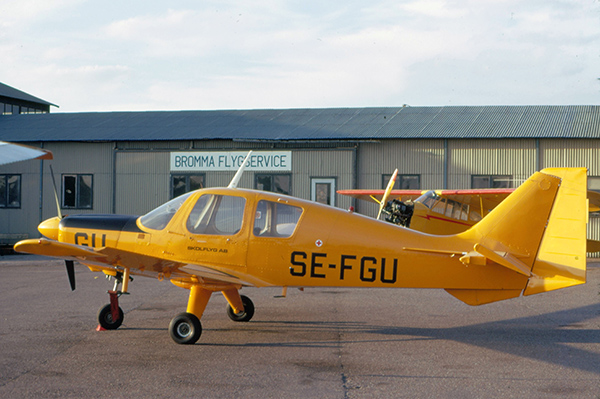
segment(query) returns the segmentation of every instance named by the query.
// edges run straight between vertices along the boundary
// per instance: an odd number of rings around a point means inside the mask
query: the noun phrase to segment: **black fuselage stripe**
[[[62,219],[59,226],[66,228],[100,230],[137,232],[145,233],[137,227],[136,221],[139,216],[119,215],[106,214],[108,215],[77,215],[67,216]]]

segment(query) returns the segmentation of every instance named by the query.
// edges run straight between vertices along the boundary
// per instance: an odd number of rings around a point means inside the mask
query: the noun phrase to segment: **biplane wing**
[[[468,189],[464,190],[432,190],[436,195],[461,203],[486,209],[489,211],[495,207],[503,200],[515,190],[513,189]],[[343,195],[362,200],[379,203],[383,197],[385,190],[353,189],[348,190],[338,190],[337,193]],[[391,191],[389,199],[396,199],[403,202],[410,201],[414,201],[431,190],[401,190],[397,189]],[[598,194],[598,203],[600,206],[600,194]]]

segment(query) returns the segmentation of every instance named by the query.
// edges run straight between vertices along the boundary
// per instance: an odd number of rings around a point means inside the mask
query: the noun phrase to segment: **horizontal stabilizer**
[[[520,296],[522,290],[513,290],[509,289],[505,290],[469,289],[446,289],[447,292],[456,298],[469,305],[475,306],[518,297]]]

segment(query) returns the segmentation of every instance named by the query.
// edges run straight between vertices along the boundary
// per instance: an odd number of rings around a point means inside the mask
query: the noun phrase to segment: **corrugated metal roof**
[[[56,105],[41,99],[19,90],[7,85],[0,83],[0,96],[2,96],[31,102],[41,104],[54,106],[59,107]]]
[[[358,140],[403,138],[410,139],[455,138],[468,139],[534,138],[600,138],[600,106],[459,106],[453,107],[328,108],[318,109],[183,111],[83,113],[11,115],[0,116],[0,140],[22,142],[51,141],[143,141],[166,140],[202,140],[221,139],[242,141],[248,140]]]

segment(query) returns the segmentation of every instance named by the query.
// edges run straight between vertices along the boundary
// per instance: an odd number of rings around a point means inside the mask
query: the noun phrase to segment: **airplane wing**
[[[0,141],[0,165],[21,161],[33,159],[53,159],[53,155],[50,151],[42,149],[8,142]]]
[[[265,284],[241,273],[236,273],[214,265],[206,265],[195,263],[180,262],[108,247],[98,248],[93,248],[41,238],[42,239],[30,239],[19,242],[14,249],[19,252],[24,252],[80,262],[94,271],[106,271],[108,275],[117,268],[130,268],[131,274],[162,279],[185,279],[194,276],[203,280],[207,283],[222,284],[232,284],[248,286]]]
[[[375,202],[381,201],[385,192],[385,189],[350,189],[348,190],[338,190],[337,193],[343,195],[349,196],[358,199],[362,200]],[[398,199],[402,201],[414,200],[427,191],[421,190],[402,190],[396,189],[391,191],[389,199]],[[372,198],[378,199],[376,201]]]
[[[453,190],[433,190],[439,195],[458,202],[480,207],[490,211],[515,190],[511,188],[507,189],[475,189]],[[343,195],[362,200],[376,202],[381,200],[385,191],[384,189],[349,189],[347,190],[338,190],[337,193]],[[428,190],[392,190],[389,199],[398,199],[404,202],[410,200],[414,201]],[[589,212],[596,212],[600,211],[600,193],[588,190],[589,208]]]
[[[465,190],[434,190],[438,195],[455,201],[472,205],[479,207],[483,205],[484,209],[490,210],[496,206],[511,193],[515,190],[513,189],[469,189]],[[349,190],[337,190],[338,194],[344,195],[363,200],[375,202],[374,197],[379,201],[383,197],[385,190],[355,189]],[[392,190],[389,199],[398,199],[401,201],[415,200],[428,190]],[[600,194],[598,202],[600,206]]]

